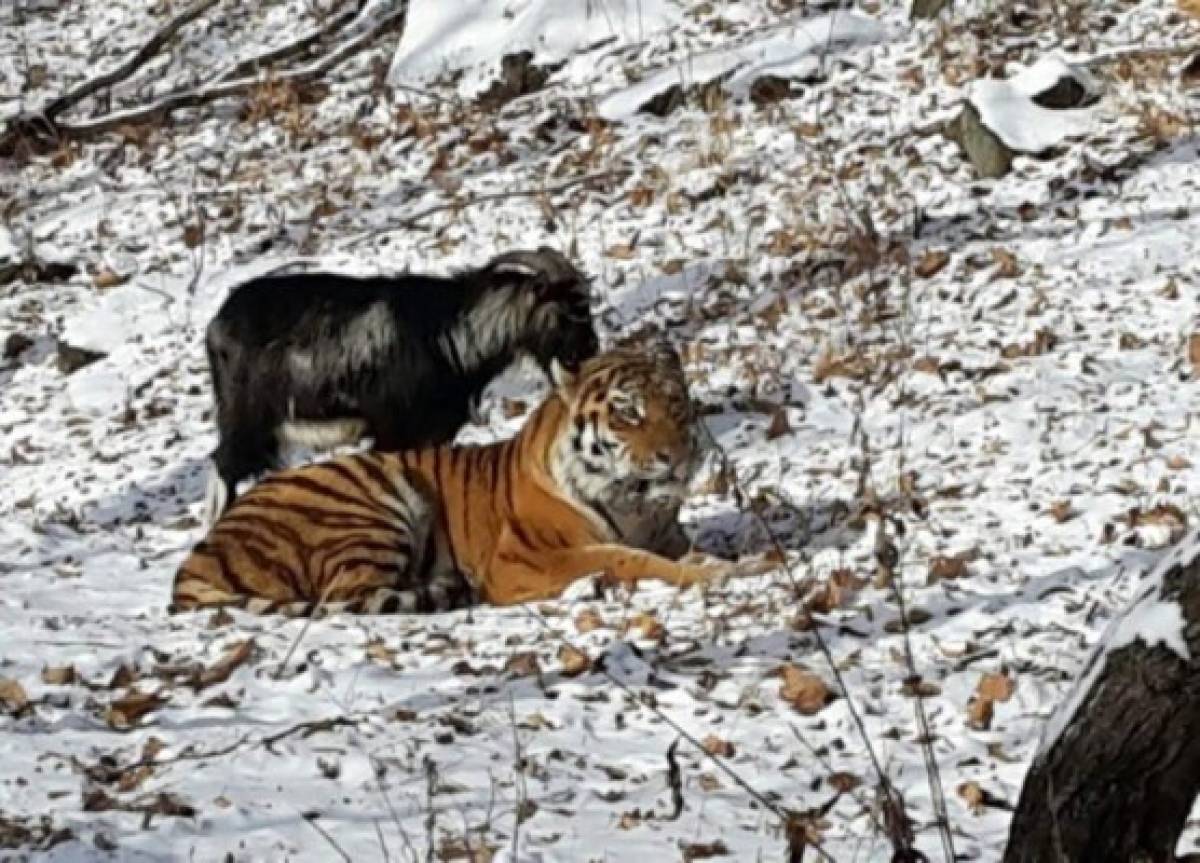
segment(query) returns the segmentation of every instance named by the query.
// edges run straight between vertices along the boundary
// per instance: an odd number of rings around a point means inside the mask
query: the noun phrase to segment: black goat
[[[441,278],[411,273],[392,278],[359,278],[315,272],[255,278],[234,289],[206,330],[206,347],[215,390],[219,441],[212,457],[221,482],[210,487],[210,517],[217,516],[232,502],[240,480],[277,464],[281,442],[328,447],[373,436],[376,448],[392,450],[449,442],[464,424],[486,385],[519,355],[532,356],[549,376],[555,361],[572,371],[598,350],[585,277],[560,253],[544,247],[500,255],[479,269]]]

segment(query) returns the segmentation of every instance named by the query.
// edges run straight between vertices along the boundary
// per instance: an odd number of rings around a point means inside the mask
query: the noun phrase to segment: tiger
[[[514,436],[499,443],[351,454],[273,474],[237,500],[186,558],[173,580],[172,612],[233,605],[254,612],[307,616],[341,611],[372,614],[446,611],[481,602],[501,606],[555,598],[576,580],[598,573],[610,582],[632,584],[649,578],[684,587],[725,578],[732,564],[691,551],[676,518],[696,457],[695,418],[679,354],[666,343],[648,347],[616,347],[585,362],[574,374],[554,365],[554,388]]]

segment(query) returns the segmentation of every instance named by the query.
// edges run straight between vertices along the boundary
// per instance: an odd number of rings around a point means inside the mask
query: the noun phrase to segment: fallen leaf
[[[994,702],[989,699],[974,697],[969,703],[967,709],[967,725],[976,730],[988,730],[991,726],[994,713]]]
[[[29,706],[29,699],[26,692],[21,684],[15,680],[7,678],[0,678],[0,704],[8,710],[15,713],[22,711]]]
[[[982,788],[977,782],[964,782],[958,786],[957,791],[959,795],[966,803],[971,812],[977,815],[981,813],[984,807],[984,793]]]
[[[652,613],[644,612],[639,612],[629,619],[622,628],[622,632],[626,634],[633,630],[640,631],[638,637],[659,642],[665,635],[665,628]]]
[[[1166,463],[1168,468],[1174,470],[1185,470],[1191,467],[1192,463],[1189,459],[1182,455],[1176,454],[1168,458]]]
[[[93,277],[94,286],[100,289],[106,289],[118,286],[126,281],[128,277],[122,276],[106,266],[96,272]]]
[[[134,691],[111,703],[105,711],[104,718],[108,725],[116,730],[128,730],[132,728],[145,716],[163,706],[169,700],[164,696],[158,693],[146,693]]]
[[[573,677],[588,671],[591,666],[591,662],[587,655],[578,649],[570,645],[563,645],[559,652],[558,658],[563,676]]]
[[[789,422],[786,408],[782,406],[777,406],[772,413],[771,420],[766,432],[766,440],[773,440],[788,435],[793,431]]]
[[[1200,333],[1192,333],[1188,339],[1188,357],[1192,367],[1194,377],[1200,377]]]
[[[822,678],[808,670],[789,663],[780,667],[777,673],[782,677],[783,681],[780,691],[780,696],[799,712],[805,715],[813,715],[820,711],[832,698],[828,687]]]
[[[991,257],[996,265],[995,276],[999,278],[1015,278],[1020,275],[1022,271],[1015,254],[1010,251],[994,246],[991,250]]]
[[[949,556],[936,556],[930,562],[927,583],[932,584],[945,580],[955,580],[963,577],[968,574],[968,564],[967,555],[960,554]]]
[[[862,784],[861,778],[851,773],[843,771],[837,771],[826,777],[826,782],[833,788],[840,793],[848,793],[854,790]]]
[[[504,671],[515,677],[527,677],[540,676],[541,670],[536,653],[527,651],[513,654],[505,663]]]
[[[635,253],[632,245],[626,244],[617,244],[608,248],[605,253],[607,257],[623,260],[628,260],[633,258]]]
[[[729,855],[729,850],[721,840],[706,843],[702,842],[688,843],[683,841],[680,845],[684,862]]]
[[[598,629],[606,627],[607,625],[599,613],[592,609],[588,608],[581,611],[576,617],[574,623],[577,631],[581,633],[586,633]]]
[[[943,269],[950,262],[950,254],[944,250],[929,250],[923,254],[914,267],[914,273],[921,278],[931,278]]]
[[[1006,702],[1010,699],[1015,691],[1016,685],[1015,681],[1005,673],[984,673],[977,684],[976,691],[978,697],[993,701]]]
[[[707,735],[702,742],[703,750],[711,755],[729,759],[735,755],[735,748],[732,743],[715,735]]]
[[[224,656],[211,667],[198,671],[189,682],[198,691],[212,685],[226,681],[238,667],[247,661],[253,652],[254,646],[254,639],[247,639],[236,643],[227,650]]]
[[[382,639],[375,638],[368,643],[365,650],[367,657],[384,665],[393,665],[395,660],[396,651],[386,646]]]
[[[57,667],[49,666],[43,668],[41,675],[42,682],[48,685],[68,685],[74,683],[78,677],[75,668],[71,665]]]
[[[1075,514],[1071,502],[1067,500],[1062,500],[1054,502],[1050,505],[1049,510],[1050,514],[1057,522],[1062,523],[1071,519]]]

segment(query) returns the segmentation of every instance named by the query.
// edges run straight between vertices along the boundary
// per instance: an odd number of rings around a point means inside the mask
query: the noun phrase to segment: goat
[[[208,518],[213,519],[231,504],[241,480],[277,465],[282,443],[329,447],[373,437],[376,449],[397,450],[449,442],[465,424],[487,384],[519,356],[531,356],[549,377],[555,362],[573,372],[599,348],[590,310],[588,281],[562,254],[543,246],[536,251],[515,251],[497,256],[481,268],[443,277],[409,273],[393,277],[359,278],[320,272],[262,276],[234,288],[206,329],[206,346],[216,403],[218,443],[211,457],[216,471],[208,493]]]

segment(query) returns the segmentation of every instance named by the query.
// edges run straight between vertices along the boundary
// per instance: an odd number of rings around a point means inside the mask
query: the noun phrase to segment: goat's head
[[[520,282],[533,295],[533,301],[525,336],[520,348],[534,358],[548,375],[553,376],[553,367],[556,362],[572,373],[599,351],[599,345],[590,309],[588,279],[561,253],[547,247],[542,247],[535,251],[514,251],[496,257],[486,267],[490,275]]]

